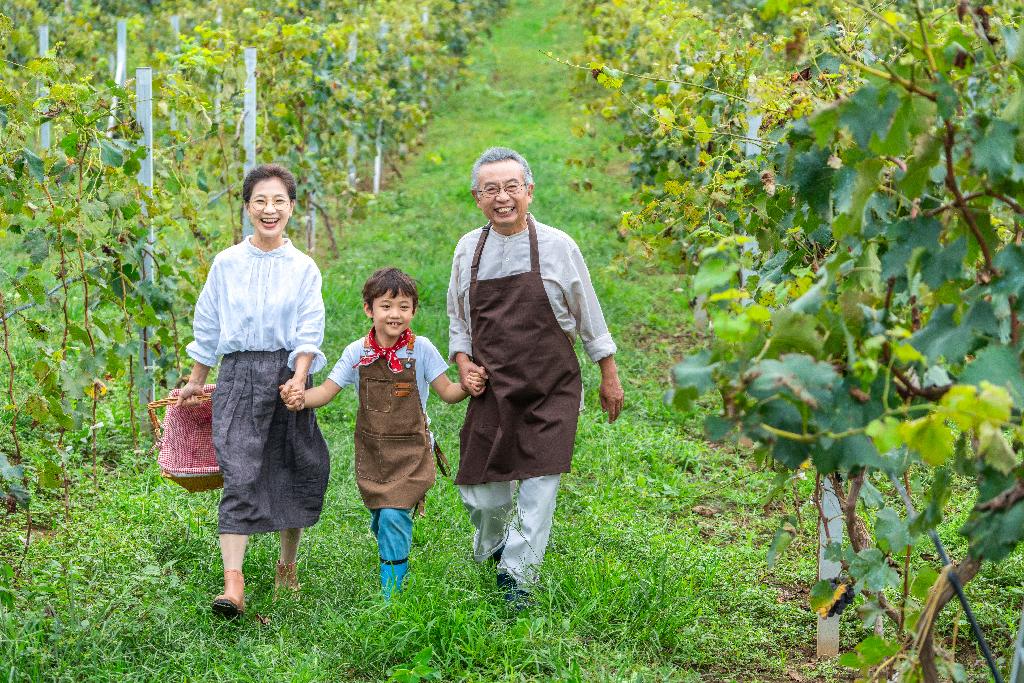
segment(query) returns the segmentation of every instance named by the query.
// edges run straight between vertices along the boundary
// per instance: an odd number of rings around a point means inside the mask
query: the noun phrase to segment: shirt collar
[[[289,238],[284,238],[283,244],[279,247],[268,252],[260,249],[252,243],[252,237],[251,235],[244,238],[243,241],[247,251],[251,256],[258,257],[280,258],[288,255],[292,248],[292,244]]]

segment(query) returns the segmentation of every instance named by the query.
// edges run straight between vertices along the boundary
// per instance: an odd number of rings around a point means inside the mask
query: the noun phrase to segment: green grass
[[[568,94],[575,74],[540,55],[544,49],[566,56],[579,48],[579,30],[556,3],[516,1],[487,44],[477,48],[471,75],[431,122],[422,151],[359,222],[345,224],[340,258],[319,254],[328,313],[326,353],[332,360],[368,327],[358,294],[363,280],[377,267],[396,264],[419,278],[422,304],[413,327],[446,349],[445,295],[453,249],[459,236],[483,222],[468,193],[470,164],[486,146],[514,146],[531,161],[537,182],[534,215],[573,234],[586,256],[616,342],[627,404],[621,420],[608,426],[598,408],[596,366],[583,362],[587,408],[581,418],[573,473],[564,478],[537,605],[518,617],[509,613],[494,586],[493,570],[474,564],[469,550],[472,530],[451,480],[441,480],[429,496],[426,517],[415,522],[409,589],[388,605],[378,597],[376,547],[352,475],[355,399],[348,391],[318,414],[332,451],[332,475],[322,520],[306,534],[300,552],[301,598],[272,600],[276,537],[254,537],[245,564],[249,613],[235,624],[213,618],[208,603],[222,585],[216,534],[217,493],[189,495],[162,480],[150,456],[122,453],[96,490],[85,477],[76,477],[71,521],[65,522],[57,499],[45,517],[55,532],[36,536],[22,559],[17,525],[6,526],[0,546],[23,571],[17,587],[19,611],[0,619],[0,676],[14,680],[380,681],[428,647],[430,668],[449,681],[788,681],[793,671],[807,680],[838,680],[847,675],[834,663],[813,661],[815,620],[805,603],[815,572],[812,509],[804,508],[804,532],[772,572],[765,567],[765,550],[783,509],[778,503],[763,506],[771,475],[756,470],[744,453],[703,443],[697,417],[679,415],[661,402],[670,367],[693,342],[685,298],[672,274],[620,266],[624,247],[614,229],[631,191],[615,128],[577,139],[569,131],[581,108]],[[982,615],[1003,652],[1012,636],[1023,571],[1020,554],[970,588]],[[454,456],[465,404],[449,407],[434,398],[429,407],[441,444]],[[843,617],[843,646],[850,648],[865,634],[853,617]],[[597,159],[594,168],[568,167],[566,158]],[[586,176],[594,191],[575,193],[569,184]],[[694,513],[695,504],[719,511],[707,517]],[[124,442],[105,435],[106,452]]]

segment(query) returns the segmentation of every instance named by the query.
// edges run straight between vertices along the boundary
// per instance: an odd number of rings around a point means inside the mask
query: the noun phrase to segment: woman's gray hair
[[[481,166],[488,164],[511,160],[518,162],[522,166],[524,173],[524,180],[527,185],[533,185],[533,176],[529,164],[523,156],[514,150],[504,147],[491,147],[481,154],[472,167],[471,184],[471,190],[476,190],[478,181],[478,172]]]

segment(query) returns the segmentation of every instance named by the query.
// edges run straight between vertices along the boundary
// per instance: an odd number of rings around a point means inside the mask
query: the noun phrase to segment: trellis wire
[[[949,571],[947,576],[956,593],[992,675],[995,683],[1004,683],[988,644],[971,608],[959,580],[954,571]],[[900,480],[891,471],[887,474],[903,501],[911,520],[917,516],[911,498]],[[940,539],[935,529],[929,529],[928,533],[939,555],[944,567],[952,564]]]

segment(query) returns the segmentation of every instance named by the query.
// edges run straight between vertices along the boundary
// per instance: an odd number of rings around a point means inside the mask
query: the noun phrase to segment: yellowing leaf
[[[702,116],[698,116],[695,120],[692,127],[699,143],[705,146],[711,139],[711,130]]]
[[[891,10],[888,10],[882,14],[882,17],[885,22],[892,26],[898,26],[903,20],[902,16],[898,13]]]
[[[920,454],[923,460],[930,465],[937,466],[942,465],[953,453],[953,438],[950,428],[946,425],[942,415],[935,413],[912,421],[903,423],[900,427],[900,435],[905,443],[913,450]]]
[[[1008,474],[1015,469],[1018,463],[1016,455],[998,427],[988,424],[982,424],[979,428],[979,452],[987,464],[1003,474]]]
[[[945,417],[954,421],[961,430],[974,429],[982,424],[1000,425],[1009,420],[1012,400],[1007,390],[982,380],[980,393],[974,385],[954,385],[943,397],[941,403],[943,413]]]
[[[902,363],[907,363],[925,361],[925,358],[919,351],[909,344],[904,343],[898,345],[894,350],[895,357]]]
[[[901,445],[903,441],[901,434],[901,422],[895,418],[891,417],[874,420],[867,425],[866,433],[872,440],[880,453],[886,453]]]
[[[668,193],[674,196],[681,196],[685,190],[682,184],[675,180],[669,180],[664,183],[664,190]]]
[[[666,107],[662,107],[657,110],[656,117],[659,123],[665,126],[671,126],[675,123],[676,117],[675,112]]]

